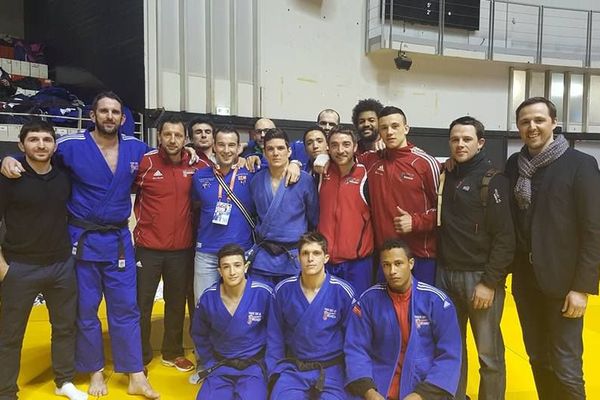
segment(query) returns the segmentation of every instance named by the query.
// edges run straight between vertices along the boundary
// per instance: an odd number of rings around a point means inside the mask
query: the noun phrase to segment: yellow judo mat
[[[58,399],[54,394],[53,376],[50,365],[50,337],[51,333],[47,312],[45,306],[36,306],[32,312],[26,334],[23,349],[19,385],[21,390],[18,397],[23,400],[35,400]],[[506,349],[507,379],[506,400],[525,400],[536,399],[534,384],[523,343],[515,305],[509,292],[506,299],[502,325]],[[600,297],[591,296],[586,314],[584,332],[584,374],[588,399],[593,400],[600,400]],[[182,373],[160,364],[160,353],[155,351],[155,358],[149,366],[149,375],[152,386],[160,393],[163,400],[195,399],[199,386],[188,384],[188,373]],[[141,398],[127,395],[127,377],[112,371],[104,307],[101,312],[103,324],[107,365],[105,371],[108,381],[109,394],[100,398],[108,400],[121,400]],[[473,400],[477,399],[478,379],[478,363],[475,351],[471,351],[469,357],[469,372],[468,393]],[[155,349],[159,349],[162,329],[163,303],[159,301],[154,306],[152,340]],[[87,390],[87,376],[78,376],[75,382],[81,390]],[[183,336],[187,352],[191,353],[191,342],[187,333]],[[473,339],[469,337],[469,349],[474,349]]]

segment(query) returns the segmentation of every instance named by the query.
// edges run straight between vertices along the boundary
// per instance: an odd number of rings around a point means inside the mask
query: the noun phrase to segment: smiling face
[[[332,161],[341,168],[350,165],[354,163],[354,155],[357,149],[357,144],[354,143],[350,135],[342,133],[333,133],[329,139],[329,151]]]
[[[160,147],[170,156],[175,156],[180,154],[184,146],[186,138],[185,133],[185,126],[181,123],[173,123],[165,122],[162,128],[158,138]]]
[[[475,127],[471,125],[465,125],[457,124],[452,127],[450,134],[449,144],[451,156],[457,163],[463,163],[473,158],[481,149],[485,142],[485,138],[477,139],[477,133]]]
[[[217,134],[215,139],[214,150],[215,155],[218,165],[222,167],[231,167],[237,162],[239,145],[237,136],[235,132],[220,131]]]
[[[378,121],[378,127],[380,136],[388,149],[395,149],[407,146],[407,141],[406,136],[409,131],[409,127],[401,114],[398,113],[392,114],[381,117]]]
[[[33,132],[28,132],[23,141],[18,143],[20,150],[24,152],[27,160],[31,163],[44,163],[49,162],[56,149],[56,145],[54,137],[49,132],[41,131],[31,131]]]
[[[246,281],[245,273],[248,271],[242,255],[231,255],[223,257],[219,260],[219,264],[218,271],[223,280],[223,284],[229,288],[239,287],[241,285],[245,285]]]
[[[357,129],[360,140],[365,140],[369,142],[377,140],[378,136],[378,119],[377,115],[375,111],[364,111],[359,113],[357,123]]]
[[[381,263],[383,272],[387,283],[390,289],[395,292],[402,293],[407,291],[411,284],[411,272],[414,265],[414,258],[408,258],[403,248],[393,248],[381,251]]]
[[[116,135],[118,132],[120,127],[125,121],[125,117],[122,112],[121,104],[116,100],[108,97],[104,97],[98,100],[96,108],[90,112],[90,117],[94,123],[97,131],[105,135]]]
[[[318,242],[310,242],[303,245],[299,250],[299,259],[301,266],[303,276],[314,276],[324,274],[325,265],[329,260],[329,256]]]
[[[523,107],[519,112],[517,119],[517,127],[521,138],[523,142],[527,147],[531,156],[537,155],[544,149],[554,140],[553,131],[557,125],[557,121],[550,116],[550,113],[547,105],[540,102]]]

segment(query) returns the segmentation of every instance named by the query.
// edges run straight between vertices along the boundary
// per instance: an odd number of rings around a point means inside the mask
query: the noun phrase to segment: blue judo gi
[[[113,174],[88,130],[83,133],[64,136],[59,139],[55,160],[69,172],[72,184],[72,193],[67,205],[69,213],[69,231],[73,248],[73,254],[77,256],[76,269],[79,293],[77,323],[78,328],[75,357],[77,370],[81,372],[93,372],[102,369],[105,365],[101,325],[98,316],[98,308],[104,294],[106,302],[108,320],[115,371],[126,373],[143,371],[138,305],[136,297],[136,265],[133,247],[127,221],[131,212],[131,187],[136,176],[141,158],[151,148],[135,138],[123,135],[119,135],[119,151],[117,169]]]
[[[267,318],[274,291],[266,284],[248,279],[240,302],[233,316],[228,312],[221,298],[219,281],[204,291],[197,305],[191,328],[191,333],[198,357],[206,370],[214,369],[204,381],[196,399],[251,400],[263,400],[267,398],[267,385],[264,362],[264,351],[267,339]],[[258,362],[249,361],[245,369],[238,369],[225,361],[218,367],[219,361],[236,359],[247,360],[256,358]]]
[[[286,187],[283,179],[274,195],[271,188],[271,177],[268,169],[263,169],[256,174],[250,184],[250,190],[258,217],[258,223],[256,229],[258,243],[251,250],[252,265],[251,274],[260,280],[269,281],[276,283],[282,278],[297,275],[300,270],[298,255],[297,243],[301,235],[308,231],[316,228],[319,214],[318,197],[313,178],[303,170],[297,183]],[[264,242],[276,243],[279,251],[274,253]]]
[[[345,377],[343,355],[344,338],[348,319],[355,301],[353,289],[348,283],[327,273],[325,281],[314,299],[309,304],[302,290],[299,276],[290,277],[280,282],[275,288],[275,298],[268,318],[267,367],[270,381],[276,381],[272,390],[271,400],[283,400],[306,399],[308,394],[312,392],[318,399],[346,399],[348,395],[344,389]],[[320,393],[315,393],[316,388],[320,384]]]
[[[455,310],[451,300],[440,290],[413,278],[413,282],[409,315],[410,319],[410,334],[400,377],[400,400],[412,392],[420,383],[432,384],[448,393],[448,399],[452,398],[456,392],[460,375],[462,347],[462,343]],[[378,392],[385,397],[389,391],[401,351],[401,333],[395,310],[388,293],[387,284],[376,284],[363,293],[359,301],[353,308],[345,338],[346,372],[350,390],[360,381],[369,381],[375,384]]]

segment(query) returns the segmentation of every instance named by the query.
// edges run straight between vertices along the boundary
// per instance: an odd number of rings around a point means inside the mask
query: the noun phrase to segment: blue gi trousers
[[[77,323],[78,330],[75,357],[77,370],[81,372],[93,372],[102,369],[105,365],[101,325],[98,315],[98,309],[104,293],[114,366],[116,372],[125,373],[143,372],[140,325],[140,314],[137,303],[136,294],[136,268],[134,259],[126,259],[125,268],[118,268],[118,262],[95,262],[78,260],[76,264],[76,271],[80,296],[78,304]]]
[[[373,285],[373,256],[368,256],[366,257],[344,262],[337,264],[327,263],[326,268],[329,273],[345,280],[351,284],[355,292],[355,296],[358,298],[363,292]]]
[[[267,386],[265,377],[259,365],[253,364],[241,372],[231,367],[223,366],[219,368],[205,379],[197,396],[197,400],[209,400],[213,399],[232,400],[265,400],[267,397]]]

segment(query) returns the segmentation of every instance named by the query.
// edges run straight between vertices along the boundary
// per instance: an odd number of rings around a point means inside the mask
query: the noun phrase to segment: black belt
[[[283,360],[293,363],[297,367],[299,371],[304,371],[319,370],[319,376],[317,381],[311,388],[309,398],[313,400],[319,399],[324,387],[325,373],[325,369],[337,365],[344,363],[344,355],[342,354],[334,358],[324,361],[306,361],[293,358],[287,358]]]
[[[198,375],[200,380],[204,379],[208,376],[218,368],[222,366],[226,366],[234,368],[238,370],[244,370],[250,366],[257,363],[260,367],[266,380],[267,375],[266,368],[264,362],[265,349],[264,348],[253,356],[249,358],[226,358],[220,354],[215,352],[213,356],[217,359],[217,363],[210,367],[205,369],[198,372]]]
[[[119,231],[124,228],[128,228],[128,220],[123,221],[113,224],[100,224],[86,220],[80,219],[70,216],[68,217],[68,223],[83,230],[78,240],[76,253],[75,255],[77,259],[81,258],[83,250],[83,244],[85,239],[90,232],[102,232]],[[118,248],[118,257],[124,256],[124,243],[122,237],[119,235]],[[119,270],[123,270],[124,266],[119,265]]]

